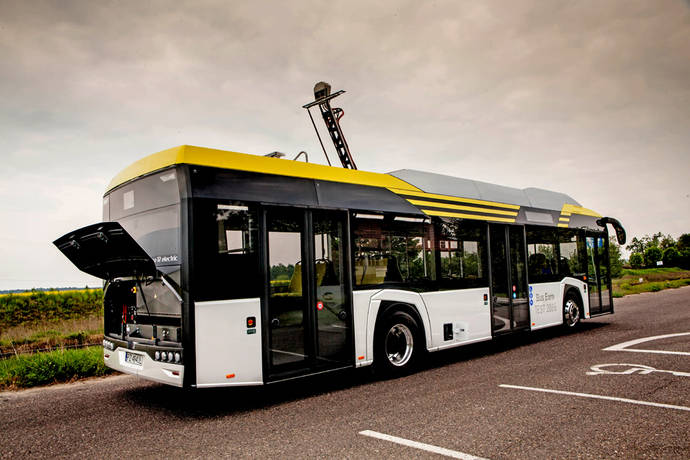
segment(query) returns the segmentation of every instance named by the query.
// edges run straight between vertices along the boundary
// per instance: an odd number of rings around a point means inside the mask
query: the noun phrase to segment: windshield
[[[104,221],[118,221],[122,226],[147,253],[161,272],[168,274],[178,271],[181,263],[180,244],[180,196],[176,169],[170,169],[135,180],[111,192],[104,197]],[[179,284],[179,279],[174,278]]]

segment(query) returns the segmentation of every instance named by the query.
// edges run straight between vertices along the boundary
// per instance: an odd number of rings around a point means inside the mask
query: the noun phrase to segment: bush
[[[639,269],[643,267],[644,263],[644,259],[641,253],[632,253],[630,256],[629,262],[632,268],[635,269]]]
[[[667,267],[673,267],[678,266],[680,261],[681,255],[679,251],[675,247],[671,247],[664,250],[662,258],[664,266]]]
[[[685,249],[679,253],[679,260],[678,262],[680,267],[686,269],[690,269],[690,249]]]
[[[663,253],[660,248],[653,246],[646,249],[644,253],[644,262],[646,267],[651,268],[656,267],[658,261],[662,260]]]
[[[49,352],[50,353],[39,353],[32,355],[20,355],[16,357],[0,361],[0,387],[28,387],[59,382],[66,382],[78,378],[104,375],[112,371],[104,365],[102,347],[91,347],[85,349]]]
[[[686,250],[690,250],[690,233],[685,233],[687,234],[682,234],[679,238],[677,243],[676,246],[679,251],[682,252]]]

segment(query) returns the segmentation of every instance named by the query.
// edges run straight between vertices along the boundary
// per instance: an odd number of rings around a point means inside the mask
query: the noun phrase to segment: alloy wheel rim
[[[575,325],[579,322],[579,308],[577,304],[574,300],[570,299],[566,302],[565,312],[566,319],[568,326],[571,327]]]
[[[394,324],[389,330],[386,336],[384,345],[385,349],[385,353],[388,360],[393,366],[399,367],[403,366],[409,362],[412,356],[414,344],[413,334],[409,328],[403,324]]]

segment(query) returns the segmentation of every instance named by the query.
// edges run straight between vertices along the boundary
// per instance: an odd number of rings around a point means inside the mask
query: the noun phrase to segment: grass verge
[[[690,285],[690,271],[677,268],[652,268],[650,269],[629,269],[623,270],[623,276],[612,280],[613,293],[613,297],[617,298],[632,294],[636,294],[646,292],[655,292],[672,288],[677,288]]]
[[[0,361],[0,389],[17,389],[63,382],[68,382],[82,378],[106,375],[112,371],[104,365],[102,347],[92,347],[84,349],[57,351],[30,355],[20,355],[16,357]]]
[[[86,344],[96,344],[102,342],[103,330],[103,316],[92,316],[84,318],[67,319],[62,321],[48,321],[35,324],[26,324],[0,329],[0,353],[22,353],[35,351],[41,349]]]

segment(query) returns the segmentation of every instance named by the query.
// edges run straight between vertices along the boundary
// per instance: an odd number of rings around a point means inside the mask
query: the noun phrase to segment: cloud
[[[94,2],[68,1],[1,2],[0,12],[0,146],[5,180],[0,205],[1,236],[0,249],[15,271],[47,256],[52,235],[31,233],[34,244],[23,257],[12,246],[36,216],[66,231],[98,218],[99,202],[110,176],[141,156],[178,144],[193,144],[258,154],[279,150],[293,155],[307,149],[312,161],[326,162],[301,105],[311,100],[313,83],[323,79],[348,92],[336,102],[345,108],[344,130],[359,168],[377,171],[414,168],[520,187],[536,186],[566,192],[584,205],[618,217],[633,235],[661,231],[675,234],[690,231],[690,193],[685,175],[690,168],[690,59],[690,7],[680,1],[542,2],[531,0],[472,2],[439,1],[329,2],[305,1],[264,3],[236,1],[138,2],[114,1]],[[57,204],[53,196],[74,197]],[[69,270],[55,261],[54,271]]]

